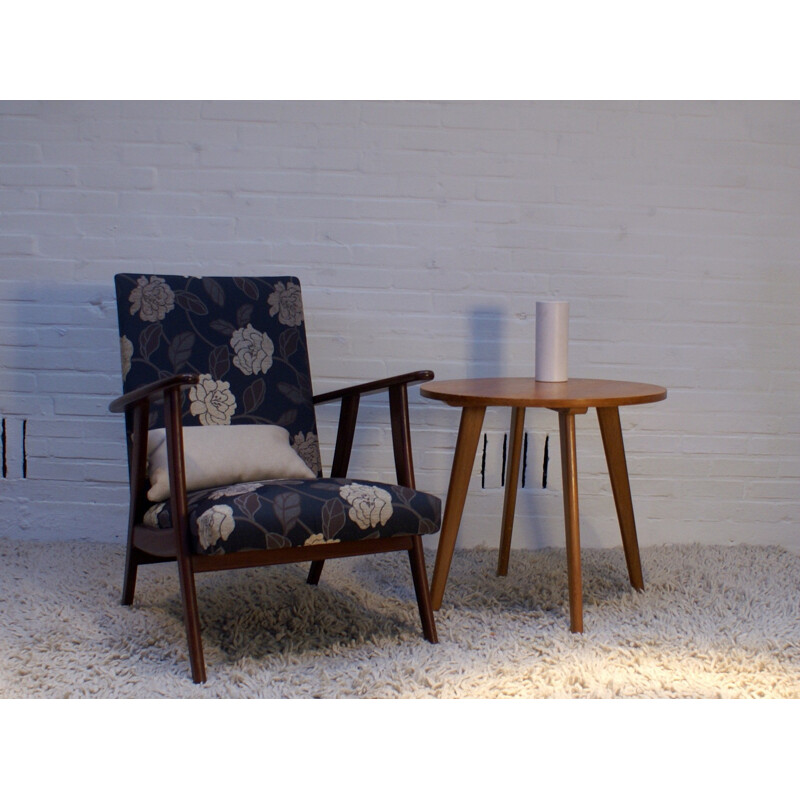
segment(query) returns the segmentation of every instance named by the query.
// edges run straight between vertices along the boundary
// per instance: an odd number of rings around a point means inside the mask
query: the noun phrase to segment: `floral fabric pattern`
[[[236,401],[230,390],[230,383],[223,381],[215,381],[208,374],[200,376],[200,382],[189,389],[190,413],[198,418],[201,425],[228,425],[236,408]]]
[[[120,349],[123,379],[124,381],[127,376],[131,367],[131,361],[133,354],[133,344],[124,334],[120,339]]]
[[[173,374],[190,373],[201,375],[200,383],[183,394],[182,421],[185,426],[198,425],[275,424],[288,430],[294,448],[317,475],[322,474],[314,410],[300,284],[295,277],[193,277],[128,273],[115,276],[124,393]],[[164,427],[162,402],[152,405],[149,428]]]
[[[215,547],[220,540],[226,541],[234,530],[235,526],[232,507],[225,505],[214,505],[199,516],[196,521],[198,541],[203,551]]]
[[[274,351],[274,345],[267,335],[254,329],[251,322],[246,328],[235,331],[230,344],[236,354],[233,359],[234,365],[246,375],[251,375],[261,373],[266,373],[272,364],[272,355]]]
[[[278,281],[275,285],[275,289],[268,299],[271,316],[278,315],[278,320],[281,324],[289,326],[300,326],[303,322],[302,301],[298,283],[285,283]]]
[[[349,504],[348,517],[363,530],[386,525],[392,515],[392,498],[388,492],[374,485],[349,484],[339,489],[339,495]]]
[[[388,537],[399,535],[433,533],[439,529],[441,518],[441,501],[436,496],[405,487],[340,478],[311,480],[277,480],[249,483],[188,493],[188,503],[190,535],[196,554],[218,554],[257,549],[275,549]],[[160,503],[151,507],[145,515],[145,524],[163,528],[171,528],[170,503]]]
[[[131,303],[130,315],[138,314],[143,321],[155,322],[164,319],[167,313],[174,309],[174,293],[161,277],[151,276],[149,280],[143,276],[138,279],[136,287],[130,292],[129,299]]]
[[[300,433],[295,435],[291,444],[292,447],[309,467],[314,472],[319,475],[321,472],[321,465],[318,438],[316,434],[311,433],[305,434]]]

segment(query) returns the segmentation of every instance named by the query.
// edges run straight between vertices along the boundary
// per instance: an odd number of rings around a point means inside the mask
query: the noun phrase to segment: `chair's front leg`
[[[432,608],[422,543],[420,535],[414,535],[412,539],[412,546],[409,553],[412,575],[424,636],[431,643],[439,643]]]
[[[165,391],[165,404],[164,408],[170,481],[170,506],[176,549],[184,620],[188,644],[192,676],[194,683],[202,683],[206,681],[206,676],[194,576],[188,539],[188,515],[185,482],[185,468],[182,439],[180,387]]]
[[[130,497],[125,569],[121,604],[130,606],[133,602],[138,568],[140,561],[134,547],[134,527],[139,521],[142,510],[143,499],[146,499],[145,488],[146,475],[147,427],[149,412],[149,402],[145,400],[126,413],[131,415],[131,426],[132,440],[129,463]]]

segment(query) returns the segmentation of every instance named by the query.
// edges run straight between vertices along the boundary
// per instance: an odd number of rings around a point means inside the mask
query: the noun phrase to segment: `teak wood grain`
[[[560,409],[615,407],[660,401],[666,398],[667,392],[664,387],[650,384],[619,381],[575,378],[564,382],[544,382],[529,378],[485,378],[427,382],[420,387],[421,396],[442,401],[452,406],[503,406],[540,407]]]

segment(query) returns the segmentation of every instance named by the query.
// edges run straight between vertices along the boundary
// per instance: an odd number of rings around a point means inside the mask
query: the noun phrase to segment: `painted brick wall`
[[[5,475],[0,481],[0,535],[119,540],[125,531],[127,494],[122,420],[106,409],[121,387],[112,275],[119,271],[201,274],[296,274],[303,283],[316,391],[426,366],[442,377],[533,374],[534,301],[553,297],[571,302],[570,374],[666,384],[667,402],[622,411],[640,542],[775,543],[800,552],[800,271],[800,103],[767,102],[0,102],[0,413],[4,422]],[[563,546],[563,525],[556,415],[529,412],[526,485],[519,495],[514,547]],[[583,543],[589,546],[617,546],[618,532],[595,416],[577,419]],[[411,393],[418,484],[445,496],[459,413]],[[474,479],[458,544],[497,546],[502,498],[497,457],[509,414],[496,409],[487,412],[488,474]],[[392,465],[386,401],[373,397],[364,407],[351,473],[369,469],[390,480]],[[320,408],[325,463],[330,464],[337,410]],[[549,435],[548,487],[542,488],[544,444]]]

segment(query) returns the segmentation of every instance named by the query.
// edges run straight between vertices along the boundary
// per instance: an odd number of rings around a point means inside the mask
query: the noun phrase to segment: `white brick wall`
[[[800,552],[800,271],[800,102],[20,102],[0,102],[0,414],[6,422],[6,478],[0,478],[1,535],[118,540],[126,522],[126,474],[122,421],[106,409],[121,387],[112,276],[118,271],[218,274],[297,274],[304,286],[316,391],[417,368],[433,368],[438,377],[533,374],[534,301],[550,297],[571,301],[570,374],[666,384],[668,401],[622,411],[641,544],[691,541],[777,543]],[[541,410],[529,413],[528,485],[519,495],[515,547],[562,546],[563,529],[556,416]],[[578,417],[582,536],[586,546],[617,546],[619,537],[595,418]],[[418,484],[445,496],[459,412],[425,400],[411,391]],[[392,478],[386,402],[376,398],[365,404],[352,467]],[[497,546],[502,489],[482,489],[477,477],[467,503],[459,544]],[[337,410],[321,407],[320,423],[329,465]],[[486,431],[501,442],[509,413],[494,409],[487,413]],[[545,436],[550,435],[548,488],[540,488]]]

